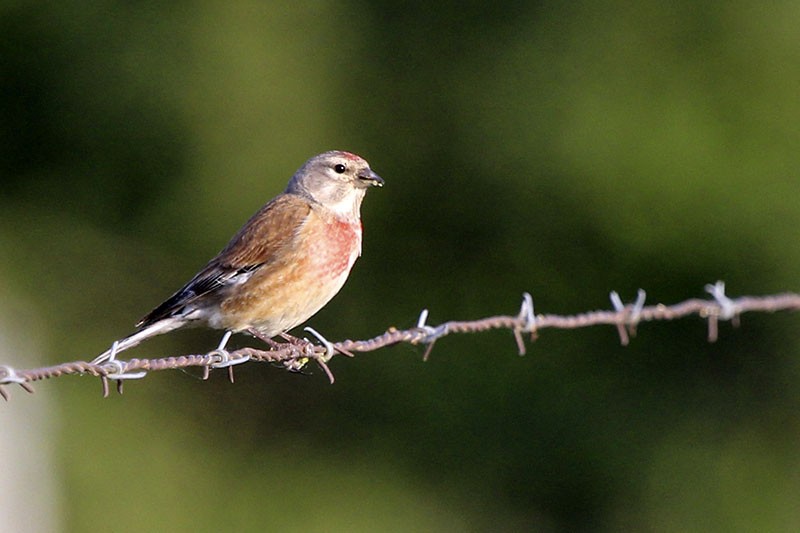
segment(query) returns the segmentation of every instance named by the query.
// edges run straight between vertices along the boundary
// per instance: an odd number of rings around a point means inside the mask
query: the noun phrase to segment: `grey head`
[[[312,157],[293,175],[285,192],[303,196],[329,209],[338,215],[349,220],[359,220],[360,206],[367,189],[374,186],[381,187],[385,181],[372,170],[366,160],[357,155],[344,151],[330,151]]]

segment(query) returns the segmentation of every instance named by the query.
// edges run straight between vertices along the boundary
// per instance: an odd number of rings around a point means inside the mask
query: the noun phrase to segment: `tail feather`
[[[112,352],[114,355],[123,351],[136,346],[146,339],[155,336],[174,330],[186,324],[186,320],[181,317],[169,317],[151,324],[128,336],[118,341],[115,353],[113,347],[96,357],[92,362],[94,364],[100,364],[112,359]]]

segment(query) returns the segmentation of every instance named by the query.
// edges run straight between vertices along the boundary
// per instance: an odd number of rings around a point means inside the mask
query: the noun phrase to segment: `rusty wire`
[[[34,393],[31,382],[68,375],[91,375],[101,378],[104,397],[109,395],[109,381],[115,381],[119,394],[124,381],[146,377],[147,372],[203,366],[206,379],[211,368],[227,367],[229,378],[233,383],[233,369],[229,361],[241,362],[250,361],[277,364],[290,371],[300,371],[312,360],[324,370],[331,383],[335,380],[327,364],[335,353],[352,357],[359,352],[369,352],[400,343],[427,346],[423,358],[427,359],[437,339],[451,334],[474,333],[495,329],[511,330],[515,337],[519,354],[524,356],[526,349],[523,334],[529,335],[532,342],[543,329],[573,329],[599,325],[616,326],[622,345],[627,345],[640,323],[671,320],[696,315],[708,321],[708,342],[715,342],[718,336],[718,322],[730,320],[735,324],[744,312],[773,312],[800,309],[800,294],[786,293],[758,297],[748,296],[732,299],[726,296],[724,282],[705,286],[711,299],[691,299],[671,305],[657,304],[645,307],[645,292],[640,290],[635,301],[625,305],[615,291],[611,293],[612,310],[598,310],[573,315],[535,314],[532,297],[525,292],[520,310],[517,315],[502,315],[473,320],[445,322],[437,326],[427,325],[428,310],[423,310],[415,327],[405,330],[390,328],[383,334],[364,340],[348,340],[332,343],[310,328],[306,328],[322,343],[317,344],[305,339],[295,339],[266,350],[244,347],[224,355],[215,350],[205,354],[146,359],[115,360],[96,364],[83,361],[70,362],[42,368],[20,369],[0,365],[0,396],[7,400],[9,396],[3,385],[17,384],[27,392]]]

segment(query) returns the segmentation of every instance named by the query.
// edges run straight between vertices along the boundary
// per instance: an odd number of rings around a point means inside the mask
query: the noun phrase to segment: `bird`
[[[146,339],[188,326],[203,326],[225,331],[216,352],[223,360],[214,367],[228,366],[228,352],[224,350],[231,334],[245,332],[274,345],[272,339],[305,322],[329,302],[343,287],[356,260],[361,255],[362,231],[360,208],[367,189],[384,186],[384,180],[371,169],[367,161],[351,152],[334,150],[318,154],[304,163],[290,179],[284,192],[269,201],[248,220],[223,249],[188,282],[139,321],[134,333],[113,343],[111,348],[94,359],[92,364],[102,364],[115,360],[118,353],[136,346]]]

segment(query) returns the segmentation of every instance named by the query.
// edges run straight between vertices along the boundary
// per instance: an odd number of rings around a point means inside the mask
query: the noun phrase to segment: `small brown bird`
[[[369,164],[357,155],[342,151],[329,151],[311,158],[292,177],[285,191],[273,199],[252,216],[221,252],[184,286],[137,323],[138,331],[120,340],[92,362],[98,364],[113,360],[117,353],[137,345],[145,339],[186,326],[203,325],[226,331],[218,348],[221,355],[232,332],[246,332],[266,340],[305,322],[335,296],[344,284],[356,259],[361,254],[362,232],[360,207],[367,188],[384,184],[383,179],[370,169]]]

